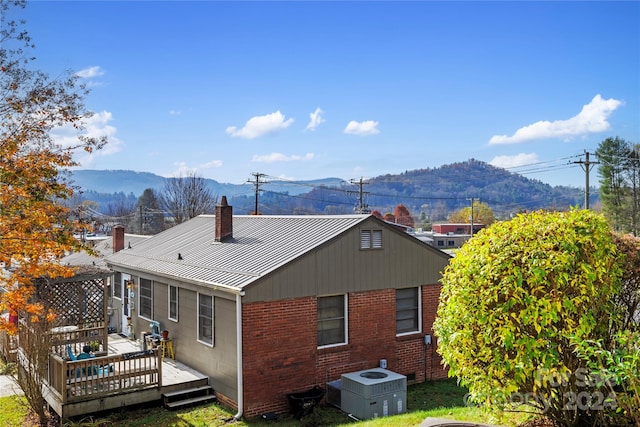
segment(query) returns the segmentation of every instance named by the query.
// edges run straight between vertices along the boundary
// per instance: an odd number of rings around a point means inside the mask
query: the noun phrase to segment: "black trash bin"
[[[313,387],[313,388],[303,392],[293,393],[287,394],[287,396],[290,408],[290,412],[296,419],[300,419],[310,414],[315,406],[321,401],[325,394],[325,390],[317,386]]]

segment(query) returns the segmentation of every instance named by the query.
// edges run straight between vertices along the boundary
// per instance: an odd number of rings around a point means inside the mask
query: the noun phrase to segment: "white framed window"
[[[168,288],[169,295],[168,296],[169,305],[168,310],[168,318],[174,321],[178,321],[178,312],[179,292],[179,288],[173,285],[169,285]]]
[[[149,320],[153,320],[153,282],[148,279],[140,278],[139,293],[139,316],[145,318]]]
[[[347,343],[347,299],[346,295],[336,295],[332,296],[318,297],[317,302],[317,325],[318,347],[341,345]]]
[[[421,310],[420,287],[414,287],[412,288],[396,289],[396,333],[397,335],[421,332]]]
[[[360,230],[360,249],[378,249],[382,248],[382,230]]]
[[[120,272],[115,272],[114,275],[114,281],[112,289],[113,289],[113,297],[122,299],[122,285],[123,287],[122,278],[122,273]]]
[[[214,343],[214,299],[211,295],[202,294],[198,293],[198,341],[213,347]]]

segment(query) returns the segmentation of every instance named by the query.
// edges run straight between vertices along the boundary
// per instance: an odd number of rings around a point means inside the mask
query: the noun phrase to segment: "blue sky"
[[[205,177],[240,185],[255,172],[292,180],[338,177],[348,180],[434,167],[474,158],[556,185],[584,186],[585,175],[578,163],[585,150],[593,152],[603,139],[615,135],[640,144],[640,2],[341,2],[225,2],[33,1],[21,13],[36,44],[36,66],[54,76],[71,68],[93,89],[86,103],[96,114],[88,125],[89,133],[110,135],[111,143],[101,152],[80,159],[84,168],[146,170],[166,177],[194,170]],[[590,182],[598,181],[594,170]]]

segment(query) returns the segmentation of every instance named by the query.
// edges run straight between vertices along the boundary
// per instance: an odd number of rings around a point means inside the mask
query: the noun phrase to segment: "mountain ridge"
[[[351,213],[361,207],[389,212],[399,204],[403,204],[414,214],[423,212],[433,218],[446,217],[450,211],[469,205],[471,198],[487,204],[499,215],[506,216],[525,210],[550,209],[567,209],[584,203],[584,193],[582,189],[566,186],[553,186],[473,159],[432,168],[409,170],[399,174],[387,174],[363,180],[361,186],[336,177],[301,181],[280,181],[274,180],[259,185],[260,212],[264,214],[280,214],[289,213],[310,214],[314,213],[335,214]],[[127,170],[103,170],[81,169],[71,172],[73,183],[90,199],[108,199],[108,195],[118,193],[118,197],[137,197],[147,188],[161,190],[166,178],[147,172],[138,172]],[[249,213],[254,210],[256,186],[253,182],[238,184],[220,183],[214,179],[203,178],[211,191],[219,196],[226,195],[237,214]],[[106,200],[94,200],[100,205],[106,204]],[[597,199],[597,191],[593,191],[592,201]]]

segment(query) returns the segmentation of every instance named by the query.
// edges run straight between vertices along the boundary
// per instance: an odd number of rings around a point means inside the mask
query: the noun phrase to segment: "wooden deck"
[[[161,400],[163,393],[175,391],[208,384],[208,377],[183,364],[166,357],[163,362],[159,349],[142,350],[139,343],[115,334],[109,334],[106,355],[94,358],[74,361],[68,360],[55,354],[50,357],[49,379],[44,395],[48,403],[61,418],[66,418],[143,403]]]

